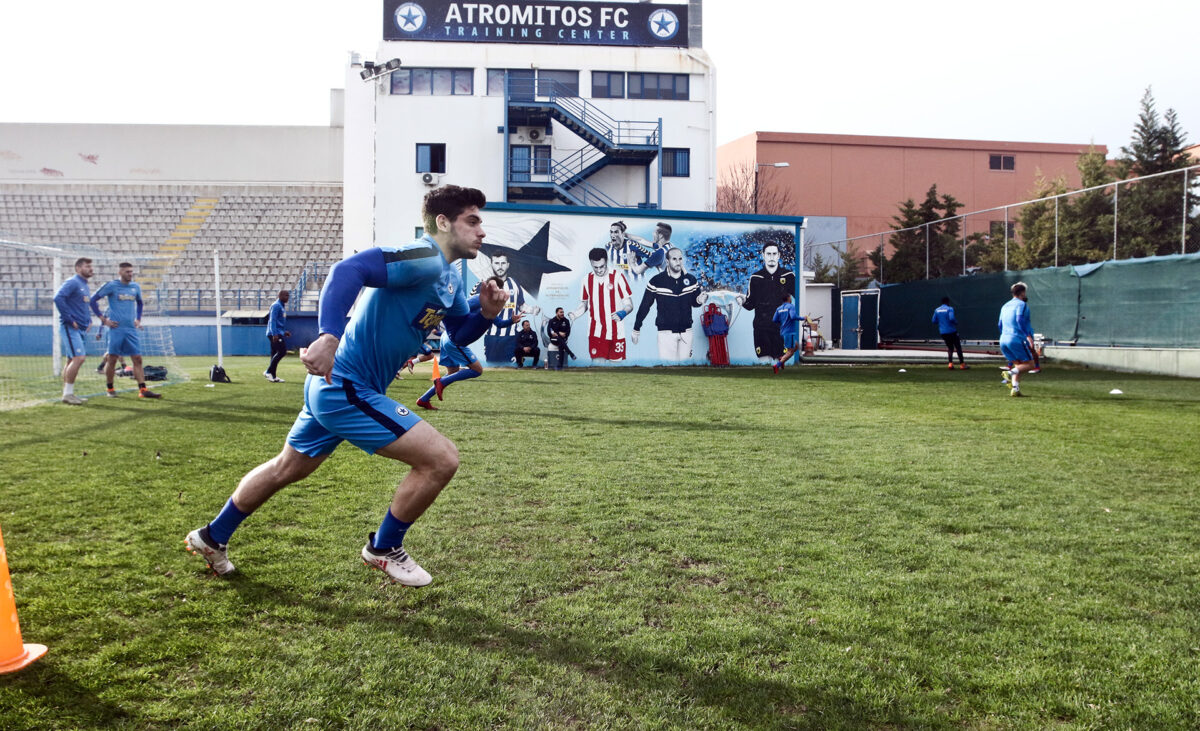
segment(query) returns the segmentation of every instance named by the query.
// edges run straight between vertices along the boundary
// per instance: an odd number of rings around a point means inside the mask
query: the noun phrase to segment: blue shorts
[[[112,328],[108,330],[107,353],[111,355],[130,356],[141,356],[139,331],[135,328]]]
[[[786,334],[781,334],[785,349],[792,348],[796,346],[797,337],[795,333],[788,333]]]
[[[469,367],[471,363],[475,362],[478,360],[470,348],[465,346],[459,346],[448,340],[443,343],[440,353],[439,360],[439,365],[446,366]]]
[[[63,354],[70,358],[86,356],[86,350],[84,344],[84,337],[85,331],[68,327],[64,324],[60,324],[62,339]]]
[[[1003,339],[1000,343],[1002,353],[1006,359],[1013,362],[1032,361],[1033,357],[1026,339],[1014,340]]]
[[[422,420],[404,406],[382,394],[365,387],[334,377],[332,385],[326,383],[325,379],[308,375],[305,382],[305,404],[287,436],[287,444],[307,456],[313,457],[331,453],[344,439],[368,453],[372,454],[396,440]]]

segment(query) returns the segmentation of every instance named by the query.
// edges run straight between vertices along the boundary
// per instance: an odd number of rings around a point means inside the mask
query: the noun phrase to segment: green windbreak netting
[[[1112,262],[1076,267],[1061,267],[911,282],[882,287],[880,311],[880,337],[884,340],[939,340],[937,328],[930,320],[942,297],[949,297],[956,311],[960,337],[969,340],[996,340],[999,335],[997,324],[1000,307],[1010,298],[1009,287],[1018,280],[1029,286],[1029,300],[1034,330],[1052,340],[1094,345],[1116,345],[1150,347],[1200,347],[1200,255],[1179,255]]]
[[[1154,347],[1200,347],[1200,255],[1180,255],[1122,262],[1109,262],[1080,278],[1080,305],[1079,342],[1085,344]]]

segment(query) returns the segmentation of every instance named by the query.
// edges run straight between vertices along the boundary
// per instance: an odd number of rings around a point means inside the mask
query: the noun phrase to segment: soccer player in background
[[[1013,296],[1001,309],[998,325],[1001,330],[1000,345],[1004,357],[1012,363],[1011,368],[1001,370],[1006,385],[1011,385],[1010,395],[1016,397],[1021,396],[1019,380],[1020,374],[1034,370],[1033,346],[1033,333],[1027,301],[1027,286],[1022,282],[1016,282],[1010,289]]]
[[[957,331],[957,323],[954,309],[950,304],[949,297],[942,297],[940,306],[936,308],[931,321],[938,325],[939,332],[947,347],[948,368],[953,369],[953,357],[956,349],[958,357],[960,369],[964,370],[969,368],[964,361],[962,346]]]
[[[798,326],[800,321],[794,304],[792,295],[790,293],[785,296],[785,301],[777,307],[772,317],[772,321],[778,325],[781,340],[784,345],[784,350],[781,357],[773,362],[773,372],[777,374],[785,365],[788,360],[800,350],[801,344],[798,335]]]
[[[146,386],[140,346],[140,336],[143,302],[140,285],[133,281],[133,264],[123,261],[118,266],[118,279],[112,280],[103,285],[90,299],[90,308],[108,329],[108,336],[105,360],[106,395],[110,398],[115,398],[114,381],[116,365],[121,356],[127,355],[131,357],[134,375],[139,389],[139,398],[158,399],[162,395],[149,390]],[[102,314],[98,303],[103,299],[107,299],[106,313]]]
[[[440,344],[439,353],[439,366],[447,367],[448,375],[444,377],[438,375],[434,380],[433,385],[415,402],[419,407],[429,410],[438,410],[430,401],[435,395],[441,402],[445,388],[456,382],[478,377],[483,373],[483,366],[468,345],[459,345],[446,335]],[[471,313],[477,313],[480,308],[479,295],[474,295],[468,301],[468,308]],[[503,329],[512,328],[513,320],[503,320],[498,317],[492,321],[492,328],[498,326]],[[487,279],[505,292],[502,287],[504,280],[497,275]],[[515,320],[519,320],[523,316],[518,311]],[[508,308],[504,307],[502,312]]]
[[[631,290],[627,280],[621,272],[609,270],[607,254],[603,248],[592,248],[589,253],[589,261],[593,271],[584,278],[581,294],[582,304],[568,316],[573,321],[588,311],[591,322],[589,333],[589,351],[592,359],[623,360],[626,356],[624,332],[621,322],[632,310]]]
[[[88,400],[75,395],[74,388],[76,377],[86,357],[84,335],[90,326],[91,316],[89,311],[90,295],[88,281],[94,274],[91,258],[81,257],[74,264],[75,275],[63,283],[54,297],[55,306],[59,313],[64,350],[69,360],[63,371],[63,389],[62,402],[71,405],[81,405]]]
[[[683,251],[672,247],[666,255],[666,270],[657,274],[649,280],[636,316],[631,338],[634,344],[638,344],[641,327],[652,305],[657,304],[656,327],[658,331],[658,347],[660,359],[672,361],[680,361],[691,357],[693,337],[693,309],[701,306],[707,298],[696,278],[683,270],[684,257]]]
[[[262,373],[268,381],[276,383],[283,383],[285,381],[277,376],[277,367],[281,360],[286,356],[287,350],[285,338],[290,336],[290,332],[286,330],[287,322],[285,307],[290,297],[289,290],[279,290],[277,299],[270,308],[266,332],[270,345],[271,354],[268,368]]]
[[[220,576],[234,571],[226,546],[238,525],[283,487],[308,477],[345,439],[367,452],[406,463],[412,468],[399,484],[378,530],[370,534],[361,552],[364,563],[406,586],[425,586],[433,579],[402,548],[406,530],[426,511],[459,468],[457,446],[401,404],[387,397],[385,392],[402,363],[415,353],[431,329],[444,322],[453,342],[466,345],[480,337],[505,304],[506,293],[489,280],[480,290],[480,312],[470,313],[456,260],[476,258],[484,238],[481,211],[487,200],[480,190],[449,185],[434,189],[425,196],[422,211],[426,235],[408,244],[368,248],[339,262],[331,270],[321,294],[318,319],[319,335],[300,358],[307,370],[304,405],[278,455],[247,473],[214,521],[188,534],[184,544]],[[363,287],[367,288],[347,325],[346,317]]]
[[[764,266],[750,277],[747,296],[738,295],[736,300],[743,308],[755,312],[752,326],[756,356],[780,359],[785,346],[772,318],[779,305],[786,301],[786,295],[795,289],[795,280],[793,272],[781,266],[781,249],[776,243],[767,243],[762,247],[761,254]]]

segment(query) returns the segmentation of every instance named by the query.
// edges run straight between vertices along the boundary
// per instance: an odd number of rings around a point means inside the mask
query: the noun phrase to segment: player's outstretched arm
[[[335,264],[331,269],[320,296],[318,318],[319,336],[309,347],[301,359],[308,373],[322,377],[330,383],[335,354],[346,325],[346,318],[363,286],[386,287],[388,282],[387,269],[382,250],[378,248],[371,248],[353,255]]]

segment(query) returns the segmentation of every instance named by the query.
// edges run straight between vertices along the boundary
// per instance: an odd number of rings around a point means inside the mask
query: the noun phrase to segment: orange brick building
[[[774,186],[786,186],[790,192],[790,209],[770,212],[791,215],[839,217],[845,219],[845,239],[889,230],[902,202],[910,198],[920,204],[931,185],[937,184],[939,195],[950,194],[963,204],[959,214],[1030,200],[1037,175],[1051,179],[1064,174],[1070,188],[1080,187],[1080,175],[1076,166],[1078,156],[1093,148],[1088,144],[1061,144],[767,132],[757,132],[717,147],[718,185],[730,167],[750,161],[761,166],[759,179],[763,195]],[[987,233],[994,221],[1004,222],[1004,211],[969,218],[966,233]],[[789,164],[783,168],[765,167],[782,161]],[[1107,154],[1106,146],[1094,146],[1095,151]],[[1010,221],[1015,221],[1019,210],[1010,211]],[[822,243],[818,236],[811,243]],[[857,248],[870,246],[864,241]]]

